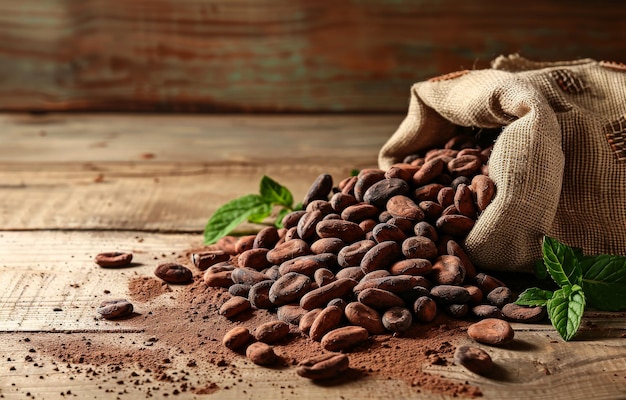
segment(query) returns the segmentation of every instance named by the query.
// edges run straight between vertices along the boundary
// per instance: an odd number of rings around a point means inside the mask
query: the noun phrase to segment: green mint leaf
[[[268,206],[265,199],[258,195],[247,195],[231,201],[218,208],[208,221],[205,227],[204,234],[204,240],[205,244],[213,244],[220,238],[228,234],[238,225],[252,215],[257,214]]]
[[[274,222],[275,227],[279,228],[283,228],[283,226],[282,221],[285,216],[291,212],[290,210],[286,208],[282,208],[278,213],[276,219],[275,224]]]
[[[304,208],[304,206],[302,202],[298,202],[292,209],[293,211],[297,211],[305,209]]]
[[[357,176],[359,175],[360,171],[359,169],[352,169],[350,172],[350,176],[352,177]]]
[[[602,254],[604,255],[582,257],[581,268],[583,272],[583,276],[581,284],[590,305],[596,308],[607,311],[618,311],[626,309],[626,257]]]
[[[582,273],[579,261],[575,253],[571,248],[555,239],[544,235],[543,246],[543,260],[551,277],[561,287],[568,285],[579,284],[582,277]]]
[[[545,306],[550,299],[554,296],[552,291],[544,290],[537,288],[529,288],[520,294],[518,298],[515,302],[515,304],[525,306]]]
[[[272,206],[271,203],[265,203],[265,205],[263,206],[259,206],[256,212],[248,216],[247,220],[252,223],[262,223],[267,217],[271,215]]]
[[[554,292],[553,296],[547,303],[547,311],[552,324],[560,335],[566,341],[571,340],[578,330],[581,322],[585,306],[585,297],[581,287],[578,285],[566,285]]]
[[[534,275],[540,280],[545,280],[548,276],[548,271],[543,259],[540,259],[535,262],[534,267]]]
[[[280,184],[267,176],[263,176],[260,183],[260,194],[268,203],[272,204],[281,205],[288,208],[292,208],[293,204],[293,196],[291,192],[285,187]]]

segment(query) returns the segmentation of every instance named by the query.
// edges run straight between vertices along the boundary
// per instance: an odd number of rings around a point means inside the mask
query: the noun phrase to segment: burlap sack
[[[497,188],[496,197],[479,218],[464,244],[472,260],[484,268],[499,270],[530,271],[534,262],[541,256],[540,246],[543,235],[550,235],[571,246],[582,248],[588,254],[608,253],[626,255],[626,65],[588,59],[550,63],[533,62],[516,55],[494,59],[491,69],[458,72],[415,84],[412,88],[408,114],[395,133],[379,151],[379,167],[385,169],[409,155],[442,145],[453,135],[455,126],[491,128],[503,127],[496,141],[489,163],[489,173]]]

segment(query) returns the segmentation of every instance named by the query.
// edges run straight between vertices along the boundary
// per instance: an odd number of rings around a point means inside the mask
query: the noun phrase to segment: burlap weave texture
[[[563,62],[534,62],[515,55],[498,57],[489,69],[458,72],[415,84],[411,90],[411,100],[407,115],[396,131],[381,148],[379,155],[379,167],[385,169],[407,156],[443,145],[454,133],[457,126],[484,128],[503,128],[494,145],[489,164],[489,173],[497,188],[496,197],[479,218],[464,244],[471,258],[481,267],[498,270],[529,271],[540,256],[541,238],[550,235],[589,254],[608,253],[626,255],[626,65],[585,59]]]

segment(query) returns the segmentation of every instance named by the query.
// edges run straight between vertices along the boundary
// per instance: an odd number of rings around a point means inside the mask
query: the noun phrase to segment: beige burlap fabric
[[[489,161],[489,171],[497,189],[496,197],[479,218],[464,244],[471,258],[481,267],[498,270],[529,271],[540,256],[540,246],[543,235],[550,235],[589,254],[607,253],[626,255],[626,65],[587,59],[566,62],[544,63],[533,62],[516,55],[494,59],[491,69],[462,71],[415,84],[412,88],[408,115],[379,152],[379,165],[383,170],[408,155],[440,146],[453,135],[455,125],[484,128],[502,128]]]

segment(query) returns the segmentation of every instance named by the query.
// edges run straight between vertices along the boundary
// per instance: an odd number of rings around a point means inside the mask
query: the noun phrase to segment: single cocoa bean
[[[222,340],[223,345],[227,348],[231,350],[237,350],[244,347],[254,340],[253,336],[248,329],[249,328],[239,326],[232,329],[225,334]]]
[[[351,244],[346,246],[339,251],[337,257],[337,261],[340,266],[344,267],[359,266],[363,258],[368,251],[376,245],[376,242],[368,239],[364,239]]]
[[[310,239],[314,237],[315,233],[316,225],[322,220],[324,216],[320,210],[315,210],[311,211],[308,211],[302,216],[298,222],[296,229],[298,236],[305,241]]]
[[[437,306],[435,301],[429,297],[423,296],[415,300],[413,307],[413,311],[417,320],[421,322],[427,323],[433,321],[437,314],[438,310]]]
[[[492,369],[494,364],[489,354],[480,348],[469,346],[459,346],[455,352],[454,357],[455,363],[464,367],[470,371],[480,375],[488,374]]]
[[[481,158],[477,156],[473,155],[462,155],[464,156],[457,157],[448,162],[447,167],[448,171],[455,176],[464,176],[468,177],[473,175],[479,172],[483,164]]]
[[[293,239],[283,243],[268,251],[266,255],[266,258],[269,263],[279,265],[288,260],[305,255],[310,254],[310,249],[308,243],[300,239]]]
[[[413,176],[413,184],[416,186],[422,186],[427,184],[431,182],[438,176],[442,173],[445,165],[441,158],[434,158],[426,161],[420,168]]]
[[[471,183],[471,188],[476,198],[476,206],[480,211],[484,211],[486,208],[492,201],[495,195],[495,185],[493,181],[488,176],[480,174],[473,177]]]
[[[352,302],[347,304],[344,313],[348,321],[352,324],[366,329],[371,334],[381,334],[385,332],[385,329],[382,323],[381,315],[373,308],[366,305],[360,302]]]
[[[425,215],[423,210],[410,198],[406,196],[402,195],[397,195],[390,198],[386,204],[387,210],[393,217],[398,217],[407,219],[411,221],[420,221],[424,219]]]
[[[173,284],[185,284],[190,283],[193,279],[193,273],[186,267],[182,265],[175,263],[165,263],[157,266],[154,273],[157,277],[168,283]]]
[[[239,239],[238,237],[230,235],[226,235],[221,238],[216,242],[216,246],[223,251],[230,255],[236,254],[236,252],[235,248],[236,244]]]
[[[232,271],[231,276],[232,282],[236,284],[245,284],[251,286],[259,282],[270,279],[265,274],[254,269],[246,268],[236,268]]]
[[[502,311],[496,306],[483,304],[484,305],[477,305],[471,308],[470,313],[475,317],[479,319],[491,318],[495,318],[502,319],[504,318]]]
[[[398,243],[402,243],[406,238],[406,236],[402,230],[396,226],[391,224],[385,223],[378,223],[372,230],[372,234],[375,241],[379,243],[386,241],[393,241]]]
[[[280,264],[279,271],[282,275],[284,275],[290,272],[296,272],[311,277],[318,268],[335,268],[338,264],[338,256],[331,253],[323,253],[321,254],[317,254],[301,256],[286,261]]]
[[[297,225],[300,219],[306,212],[305,210],[296,210],[298,211],[293,211],[285,215],[281,221],[283,226],[287,229],[294,227],[297,227]]]
[[[472,279],[472,283],[479,287],[484,294],[486,294],[498,287],[506,286],[502,281],[490,275],[483,273],[479,273]]]
[[[423,201],[418,204],[419,208],[423,211],[426,219],[432,221],[434,221],[441,216],[441,214],[443,211],[443,207],[438,203],[434,201]]]
[[[382,322],[384,327],[388,330],[392,332],[404,332],[408,330],[411,326],[412,322],[412,314],[407,308],[403,307],[393,307],[384,312],[382,316]]]
[[[235,296],[248,297],[251,286],[251,285],[244,284],[240,284],[236,283],[238,284],[232,284],[228,289],[229,294],[231,294],[231,296]]]
[[[506,304],[511,303],[512,292],[508,287],[502,286],[503,287],[498,287],[493,290],[487,294],[486,298],[489,303],[497,307],[502,308]]]
[[[411,236],[404,240],[401,248],[402,252],[407,259],[414,258],[433,260],[437,257],[438,253],[437,247],[435,243],[427,237],[423,236]]]
[[[249,250],[253,248],[254,241],[256,237],[256,235],[247,235],[239,238],[235,245],[235,253],[240,254],[247,250]]]
[[[316,227],[316,232],[320,238],[333,237],[339,238],[346,243],[352,243],[364,238],[365,234],[358,224],[349,221],[339,220],[323,220],[318,223]]]
[[[411,169],[400,167],[396,165],[392,165],[385,173],[385,179],[400,179],[408,183],[411,181],[414,174],[417,170],[415,167],[407,166]]]
[[[308,310],[304,309],[297,304],[289,304],[282,306],[277,309],[277,318],[281,321],[285,322],[292,325],[298,326],[301,318]]]
[[[245,297],[234,296],[228,300],[221,306],[219,310],[219,314],[229,319],[231,319],[240,314],[251,309],[251,305],[249,301]]]
[[[228,287],[233,284],[231,277],[232,271],[228,270],[223,270],[217,272],[213,271],[209,268],[204,272],[203,276],[203,280],[206,285],[210,287]]]
[[[364,256],[361,261],[360,266],[364,273],[365,274],[377,269],[388,269],[402,254],[400,245],[393,241],[386,241],[377,244],[370,249]]]
[[[228,261],[231,255],[222,250],[213,250],[200,253],[193,253],[191,256],[191,260],[195,267],[202,271],[204,271],[215,264]]]
[[[271,265],[267,258],[269,250],[265,248],[254,248],[245,251],[238,256],[237,261],[240,267],[253,269],[259,271]]]
[[[311,244],[310,249],[313,254],[331,253],[336,254],[346,245],[341,239],[337,238],[323,238],[317,240]]]
[[[275,281],[269,280],[265,280],[252,285],[248,294],[248,298],[250,302],[252,307],[256,309],[273,309],[275,306],[275,304],[269,300],[269,292]]]
[[[477,273],[474,265],[471,261],[466,253],[461,247],[455,240],[447,240],[446,246],[447,254],[449,255],[458,257],[465,272],[465,279],[471,279],[475,277]]]
[[[464,285],[464,286],[468,291],[470,294],[470,298],[469,303],[472,304],[476,305],[481,303],[483,299],[484,296],[482,291],[477,286],[471,285]]]
[[[501,319],[491,318],[486,318],[469,326],[467,332],[470,337],[478,342],[491,345],[503,345],[512,341],[514,337],[514,332],[509,323]]]
[[[355,197],[349,194],[341,193],[342,192],[337,192],[330,198],[329,202],[331,206],[337,213],[341,213],[344,209],[350,206],[358,203]]]
[[[438,183],[431,183],[426,185],[421,186],[414,190],[412,194],[413,200],[418,202],[425,201],[436,201],[438,192],[445,186]]]
[[[111,299],[102,301],[100,305],[97,309],[97,312],[104,318],[110,320],[123,318],[128,316],[133,313],[133,305],[128,300],[124,299]]]
[[[276,245],[280,238],[278,233],[278,229],[273,226],[269,226],[260,230],[257,234],[253,243],[253,248],[261,248],[272,249]]]
[[[465,317],[466,317],[469,312],[470,308],[469,308],[468,304],[446,304],[448,305],[443,305],[443,309],[451,316],[455,318],[461,319]]]
[[[246,350],[246,357],[255,364],[262,366],[268,366],[272,365],[276,363],[278,358],[271,346],[265,343],[261,342],[256,342],[249,345]]]
[[[343,278],[342,279],[338,279],[324,286],[320,287],[305,294],[300,300],[300,306],[306,310],[310,310],[324,306],[331,300],[335,298],[342,298],[350,293],[358,283],[355,279]]]
[[[430,294],[433,299],[441,304],[465,303],[469,301],[471,296],[467,289],[463,288],[465,287],[444,284],[435,286],[430,290]]]
[[[303,206],[307,206],[311,201],[320,199],[322,200],[326,200],[333,186],[333,180],[331,175],[327,174],[320,174],[315,180],[308,190],[303,200]]]
[[[436,284],[443,285],[459,285],[465,280],[465,271],[458,257],[449,255],[442,255],[436,259],[432,266],[431,277]]]
[[[363,201],[379,208],[384,208],[386,205],[389,199],[397,195],[406,195],[409,191],[409,186],[407,182],[401,179],[392,178],[390,179],[382,179],[381,181],[377,182],[367,189],[363,197]]]
[[[313,380],[321,380],[334,378],[338,377],[349,368],[349,359],[347,355],[339,353],[327,353],[308,358],[303,360],[297,365],[296,372],[299,376]]]
[[[459,213],[473,219],[477,218],[476,217],[476,208],[474,202],[473,194],[469,187],[464,184],[460,184],[457,188],[455,192],[454,200],[454,204]]]
[[[321,344],[323,348],[329,351],[345,351],[362,344],[368,340],[369,334],[365,328],[357,326],[345,326],[331,331],[322,337]]]
[[[310,212],[317,210],[321,212],[323,216],[325,216],[335,212],[328,200],[321,200],[317,199],[319,200],[314,200],[312,201],[306,206],[305,211]]]
[[[455,190],[451,187],[444,187],[438,192],[437,197],[437,202],[444,208],[454,204],[454,202]]]
[[[369,288],[362,291],[358,294],[357,299],[359,302],[377,310],[386,310],[393,307],[401,307],[405,306],[404,300],[396,294],[382,289],[374,288]]]
[[[464,215],[455,214],[449,215],[444,215],[445,211],[441,217],[437,219],[436,223],[436,227],[443,233],[459,237],[463,237],[467,235],[471,230],[475,224],[474,220]]]
[[[270,302],[278,306],[298,301],[309,289],[311,284],[311,280],[308,276],[294,272],[288,272],[272,284],[268,294]]]
[[[254,336],[258,341],[263,343],[270,344],[278,342],[282,340],[287,337],[290,332],[290,328],[288,324],[279,320],[264,323],[256,327],[254,331]]]
[[[335,276],[332,271],[326,268],[320,268],[314,272],[314,281],[317,283],[318,287],[324,286],[325,285],[335,280],[336,280]]]
[[[317,308],[307,312],[300,318],[298,326],[299,330],[303,333],[308,335],[311,327],[316,318],[323,309],[324,308]]]
[[[360,202],[364,201],[364,195],[369,188],[376,183],[384,179],[384,171],[375,169],[371,169],[369,170],[361,170],[358,175],[357,180],[354,186],[354,195],[356,199]]]
[[[327,306],[318,314],[310,328],[309,333],[310,338],[315,341],[320,341],[324,335],[339,326],[343,317],[343,310],[336,306]]]
[[[377,217],[380,212],[379,208],[371,204],[361,202],[347,207],[340,214],[342,219],[345,220],[358,223],[364,220],[374,218],[372,217]]]
[[[516,322],[520,322],[529,323],[539,322],[543,320],[547,317],[547,312],[545,308],[540,306],[530,307],[521,306],[514,303],[510,303],[502,306],[502,312],[505,317],[509,320]]]
[[[399,294],[418,285],[419,280],[417,276],[405,275],[393,275],[385,277],[370,279],[359,282],[353,289],[354,294],[358,296],[359,293],[364,290],[372,287],[390,291],[394,293]]]
[[[424,276],[428,274],[432,271],[432,264],[429,260],[425,259],[415,258],[406,259],[395,262],[389,269],[389,272],[394,275],[405,275]]]
[[[360,266],[356,266],[350,267],[343,268],[336,273],[335,278],[337,279],[345,279],[347,278],[359,281],[363,278],[365,274]]]
[[[104,252],[96,255],[94,260],[97,265],[104,268],[117,268],[129,266],[131,264],[133,257],[133,253],[117,252]]]
[[[474,147],[476,146],[476,141],[474,136],[470,134],[465,133],[461,133],[453,136],[444,144],[444,149],[460,150],[462,149]]]
[[[421,221],[414,225],[413,231],[416,236],[422,236],[427,238],[434,242],[438,241],[438,234],[435,228],[429,223],[425,221]]]

